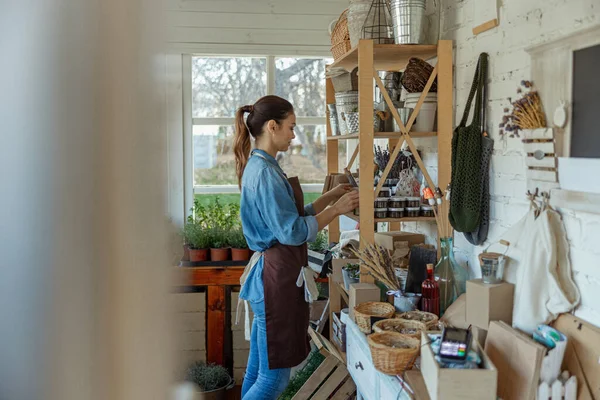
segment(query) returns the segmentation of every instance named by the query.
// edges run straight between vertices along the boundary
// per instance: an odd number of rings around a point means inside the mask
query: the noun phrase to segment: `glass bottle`
[[[435,278],[438,284],[440,293],[440,318],[449,306],[462,294],[466,292],[466,282],[469,278],[468,273],[465,269],[458,264],[454,257],[453,248],[453,237],[447,237],[440,240],[441,246],[441,257],[435,268]]]
[[[438,316],[440,315],[440,295],[438,283],[435,280],[434,275],[433,264],[427,264],[427,279],[423,280],[421,291],[422,295],[421,310],[432,313]]]

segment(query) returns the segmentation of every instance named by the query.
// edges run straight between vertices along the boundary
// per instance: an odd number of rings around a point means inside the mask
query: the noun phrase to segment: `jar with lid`
[[[374,208],[387,208],[388,206],[389,198],[387,197],[377,197],[375,200],[374,204]]]
[[[404,208],[388,208],[387,215],[388,218],[404,218],[405,210]]]
[[[387,217],[387,208],[375,208],[374,210],[374,214],[375,218],[378,218],[383,219]]]
[[[407,197],[407,207],[420,207],[421,203],[421,201],[420,197]]]
[[[432,217],[436,216],[434,214],[433,207],[431,206],[421,206],[421,213],[423,217]]]
[[[407,206],[407,204],[406,197],[391,197],[389,201],[389,207],[396,208],[403,208]]]
[[[405,209],[405,213],[406,217],[412,217],[410,218],[419,217],[420,215],[420,211],[421,211],[420,207],[408,207]]]
[[[379,196],[380,197],[390,197],[391,195],[391,189],[387,187],[383,187],[380,189]]]

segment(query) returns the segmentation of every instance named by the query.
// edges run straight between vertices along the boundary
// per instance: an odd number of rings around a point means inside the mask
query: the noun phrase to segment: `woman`
[[[311,297],[310,284],[314,284],[313,275],[303,268],[308,265],[306,243],[314,240],[318,231],[328,225],[336,217],[358,207],[358,192],[348,185],[341,185],[326,193],[311,204],[304,206],[302,190],[297,177],[288,179],[276,161],[277,152],[286,152],[294,138],[295,116],[292,104],[278,96],[267,96],[260,99],[253,105],[240,108],[236,115],[236,136],[234,144],[236,167],[241,193],[241,216],[244,233],[250,248],[256,252],[248,265],[241,280],[240,298],[250,303],[254,313],[250,342],[250,352],[247,369],[242,388],[242,400],[276,399],[288,384],[291,368],[301,363],[311,351],[308,337],[309,305],[306,300]],[[251,135],[255,140],[255,149],[251,152]]]

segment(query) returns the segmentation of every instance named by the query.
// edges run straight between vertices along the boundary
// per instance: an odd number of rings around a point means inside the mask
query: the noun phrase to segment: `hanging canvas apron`
[[[310,347],[308,334],[309,320],[309,303],[318,298],[318,292],[314,279],[314,272],[307,267],[308,263],[307,245],[291,246],[277,243],[262,253],[257,252],[253,255],[240,280],[242,287],[247,277],[260,258],[264,257],[263,277],[264,295],[266,317],[268,360],[270,369],[288,368],[296,366],[304,360],[310,352]],[[287,179],[293,190],[297,210],[300,216],[304,216],[304,198],[301,186],[297,177]],[[245,300],[245,321],[246,341],[250,338],[249,329],[250,329],[248,304]],[[238,311],[242,300],[238,300]],[[240,313],[236,313],[236,324]]]

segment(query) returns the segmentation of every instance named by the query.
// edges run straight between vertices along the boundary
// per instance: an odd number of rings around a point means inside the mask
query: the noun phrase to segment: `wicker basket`
[[[350,50],[351,50],[350,38],[348,28],[347,18],[348,10],[346,9],[340,16],[332,31],[331,37],[331,41],[332,45],[331,50],[334,60],[338,60],[340,58]]]
[[[436,315],[431,313],[420,311],[408,311],[410,312],[399,313],[395,315],[395,318],[404,320],[421,322],[425,324],[428,330],[430,330],[433,328],[437,328],[439,317]]]
[[[402,86],[410,93],[418,93],[423,92],[428,80],[433,72],[433,67],[425,61],[418,58],[411,57],[402,76],[401,81]],[[429,91],[430,92],[437,92],[437,77],[433,83]]]
[[[388,375],[397,375],[412,367],[420,351],[421,341],[409,336],[394,332],[383,332],[370,335],[367,338],[371,353],[374,366],[379,371]]]
[[[354,314],[356,322],[361,332],[366,334],[370,334],[372,330],[371,317],[375,317],[388,319],[393,317],[395,310],[394,306],[388,303],[382,302],[368,302],[357,305],[354,309]]]
[[[386,320],[377,321],[373,326],[373,331],[377,333],[384,332],[396,332],[408,336],[413,337],[420,340],[421,336],[421,332],[427,331],[427,325],[423,322],[407,320],[403,319],[388,319]],[[408,330],[412,331],[412,333],[406,331]]]

